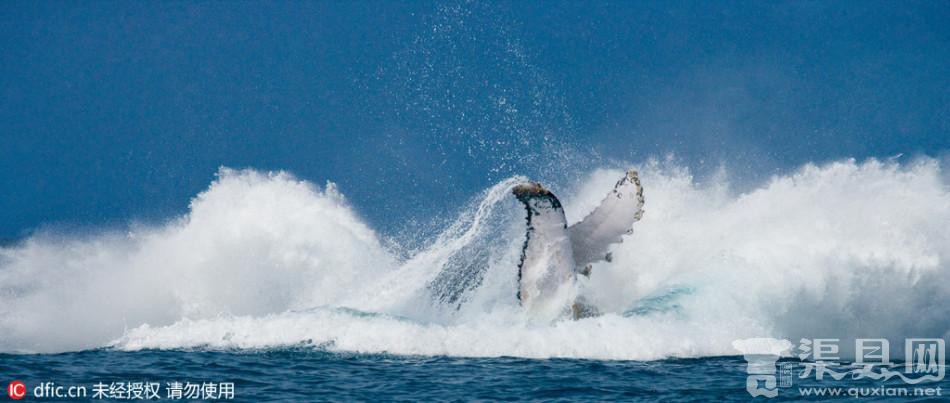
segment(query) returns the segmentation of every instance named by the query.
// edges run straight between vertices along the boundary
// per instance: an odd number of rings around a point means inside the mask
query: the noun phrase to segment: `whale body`
[[[519,288],[517,296],[521,304],[532,316],[545,320],[552,320],[567,316],[577,319],[598,314],[597,310],[577,296],[577,274],[589,276],[593,263],[611,259],[609,249],[611,245],[622,242],[624,236],[631,234],[633,225],[642,218],[644,201],[643,192],[637,172],[631,169],[618,181],[614,187],[594,210],[578,223],[568,226],[561,203],[553,193],[537,182],[527,182],[514,187],[512,193],[525,206],[527,229],[519,266]]]

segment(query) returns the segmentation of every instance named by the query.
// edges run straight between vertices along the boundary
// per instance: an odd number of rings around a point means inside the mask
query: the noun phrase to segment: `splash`
[[[910,164],[850,160],[803,167],[742,194],[731,193],[725,173],[701,182],[676,164],[653,161],[638,166],[646,195],[646,212],[632,236],[613,249],[613,262],[596,264],[590,279],[582,279],[581,292],[606,313],[596,318],[539,325],[526,319],[516,300],[518,254],[524,233],[522,212],[509,193],[518,177],[499,182],[463,208],[457,220],[420,250],[408,254],[385,247],[330,183],[321,189],[283,173],[221,170],[218,179],[192,202],[189,215],[160,227],[134,227],[127,232],[68,237],[38,236],[0,251],[0,351],[46,352],[108,347],[126,350],[149,348],[275,348],[304,345],[336,351],[467,356],[575,357],[605,359],[650,359],[737,354],[730,345],[735,339],[822,337],[949,337],[950,330],[950,193],[937,161],[926,159]],[[624,171],[600,168],[574,188],[559,192],[572,223],[590,211]]]
[[[16,248],[2,249],[0,275],[0,350],[50,352],[98,347],[130,328],[144,324],[167,325],[184,318],[203,318],[221,315],[260,315],[333,303],[347,296],[362,279],[382,274],[396,264],[380,244],[375,233],[360,220],[331,183],[322,191],[285,173],[263,173],[223,169],[209,189],[192,200],[189,215],[159,228],[135,227],[126,232],[68,238],[42,235],[29,239]]]

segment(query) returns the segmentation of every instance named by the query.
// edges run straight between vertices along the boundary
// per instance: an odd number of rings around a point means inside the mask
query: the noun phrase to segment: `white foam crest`
[[[395,265],[374,234],[347,205],[331,183],[324,192],[285,173],[263,173],[222,169],[216,182],[192,201],[189,215],[159,228],[138,227],[125,234],[60,237],[42,234],[27,240],[19,247],[0,249],[0,348],[4,351],[63,351],[102,346],[128,329],[149,323],[154,326],[168,325],[183,318],[204,318],[222,314],[261,315],[337,302],[358,284]]]
[[[652,162],[639,166],[646,199],[645,213],[631,237],[613,249],[613,263],[597,263],[589,280],[582,279],[582,292],[607,314],[594,318],[545,325],[528,321],[515,300],[518,248],[523,239],[523,213],[509,195],[511,185],[524,178],[512,178],[486,191],[431,246],[400,265],[385,251],[332,187],[322,192],[285,174],[223,171],[220,179],[194,201],[188,217],[159,229],[139,229],[134,236],[106,235],[69,240],[31,239],[20,247],[3,250],[0,266],[0,311],[13,322],[1,322],[0,350],[52,351],[106,345],[125,350],[148,348],[267,348],[307,344],[335,351],[464,356],[574,357],[609,359],[639,359],[736,354],[732,341],[751,338],[882,337],[892,339],[892,348],[905,337],[950,337],[950,192],[936,160],[924,159],[908,165],[872,160],[861,163],[852,160],[805,166],[741,195],[731,192],[725,171],[702,183],[671,162]],[[425,288],[458,250],[500,244],[480,285],[460,308],[441,309]],[[561,195],[570,221],[581,218],[601,200],[624,170],[603,169],[592,173],[578,188]]]
[[[633,236],[614,251],[614,263],[596,265],[587,288],[590,297],[608,309],[618,310],[636,300],[679,287],[689,287],[691,296],[678,303],[678,312],[690,323],[705,322],[715,329],[731,328],[736,339],[761,336],[791,339],[833,337],[849,340],[862,337],[885,337],[900,345],[905,337],[945,337],[950,327],[950,233],[950,196],[935,160],[924,160],[905,167],[873,160],[860,164],[849,160],[820,166],[809,164],[789,176],[775,177],[763,187],[742,195],[729,195],[728,184],[718,181],[697,185],[686,171],[663,169],[656,163],[645,167],[646,211]],[[573,206],[590,206],[607,178],[622,175],[620,170],[594,174],[595,180],[575,194],[581,196]],[[680,339],[696,336],[687,334],[669,334]],[[756,326],[747,329],[741,321],[749,321]],[[726,345],[720,353],[734,353]]]
[[[516,356],[534,358],[562,357],[567,358],[617,359],[621,358],[649,360],[669,357],[671,350],[682,356],[701,356],[721,354],[721,345],[733,342],[731,333],[724,329],[710,331],[699,323],[683,322],[671,315],[649,318],[626,318],[613,314],[577,321],[563,321],[548,325],[530,324],[519,311],[494,311],[471,316],[468,321],[450,324],[426,323],[391,316],[369,315],[338,309],[316,309],[305,312],[292,312],[261,317],[236,317],[196,320],[183,320],[169,327],[153,328],[145,326],[132,330],[114,343],[120,350],[197,348],[252,349],[283,347],[310,346],[338,352],[383,353],[407,355],[440,355],[478,357]],[[702,333],[704,337],[676,338],[665,337],[672,333]]]

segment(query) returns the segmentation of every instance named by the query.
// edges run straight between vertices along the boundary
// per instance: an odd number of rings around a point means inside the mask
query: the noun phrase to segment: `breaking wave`
[[[188,215],[160,226],[134,225],[126,231],[80,236],[38,234],[0,252],[0,352],[53,352],[108,347],[122,350],[200,348],[277,348],[302,345],[334,351],[465,356],[566,357],[637,360],[736,354],[730,342],[742,338],[889,337],[950,337],[950,192],[936,160],[924,159],[914,163],[841,161],[818,166],[810,164],[741,194],[731,190],[726,173],[701,182],[675,163],[651,161],[639,166],[646,197],[646,213],[627,240],[613,249],[613,262],[596,264],[590,279],[582,279],[581,292],[606,314],[578,321],[535,323],[525,317],[516,300],[517,263],[524,234],[523,210],[510,195],[510,187],[525,178],[503,180],[464,207],[457,220],[417,252],[400,251],[366,224],[330,182],[322,189],[286,174],[222,169],[216,181],[192,201]],[[623,169],[599,169],[574,186],[557,188],[572,223],[594,207],[623,173]]]

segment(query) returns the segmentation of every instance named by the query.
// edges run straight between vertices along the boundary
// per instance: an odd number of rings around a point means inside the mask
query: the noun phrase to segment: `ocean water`
[[[100,350],[52,355],[13,357],[3,355],[3,369],[22,374],[26,385],[35,385],[34,379],[56,379],[59,384],[85,384],[89,386],[100,380],[107,382],[118,380],[143,381],[155,380],[234,381],[236,399],[248,401],[333,400],[411,400],[526,399],[603,400],[675,396],[698,399],[734,396],[745,384],[734,359],[671,360],[655,362],[611,361],[561,359],[538,360],[510,357],[473,359],[469,358],[346,354],[300,349],[212,352],[149,351],[121,352]],[[715,371],[736,376],[714,376]]]
[[[716,357],[638,361],[564,359],[533,359],[513,357],[479,358],[338,353],[306,348],[212,351],[199,350],[177,351],[148,350],[125,352],[104,349],[48,355],[0,355],[0,372],[16,374],[31,390],[42,382],[53,382],[58,386],[85,386],[87,400],[116,400],[93,398],[95,383],[107,385],[119,382],[160,382],[159,400],[190,400],[168,398],[168,383],[234,382],[234,399],[211,399],[243,401],[403,400],[412,401],[504,400],[585,401],[746,401],[752,398],[746,392],[746,362],[740,357]],[[835,396],[804,396],[799,390],[826,387],[839,391],[841,397],[861,394],[861,401],[882,401],[891,398],[883,394],[873,395],[875,389],[908,387],[898,381],[881,382],[871,380],[817,381],[813,378],[799,379],[796,373],[791,386],[779,389],[778,396],[771,400],[831,399]],[[938,396],[902,397],[915,401],[939,401]],[[949,388],[950,382],[945,380],[927,386]]]
[[[947,389],[944,342],[950,337],[950,179],[947,173],[947,4],[763,4],[669,3],[641,4],[464,2],[351,2],[273,3],[160,2],[87,4],[5,3],[0,28],[6,38],[0,114],[0,195],[6,239],[0,241],[0,402],[22,389],[31,401],[97,401],[93,388],[106,388],[116,400],[129,400],[130,387],[157,384],[160,400],[310,401],[441,400],[676,401],[850,399],[936,401],[944,395],[887,395],[904,391]],[[541,181],[562,200],[570,224],[587,215],[630,167],[639,170],[646,200],[643,218],[576,291],[603,314],[579,320],[538,320],[518,303],[518,265],[526,233],[524,210],[510,192],[524,180]],[[173,395],[187,385],[233,391],[233,400]],[[735,346],[782,344],[790,345],[780,357],[754,355]],[[892,362],[869,371],[853,362],[870,357]],[[84,396],[50,395],[60,387],[85,387]],[[752,397],[748,388],[774,389],[776,398]],[[860,339],[878,343],[870,351],[857,348]],[[58,219],[89,227],[56,228]]]

